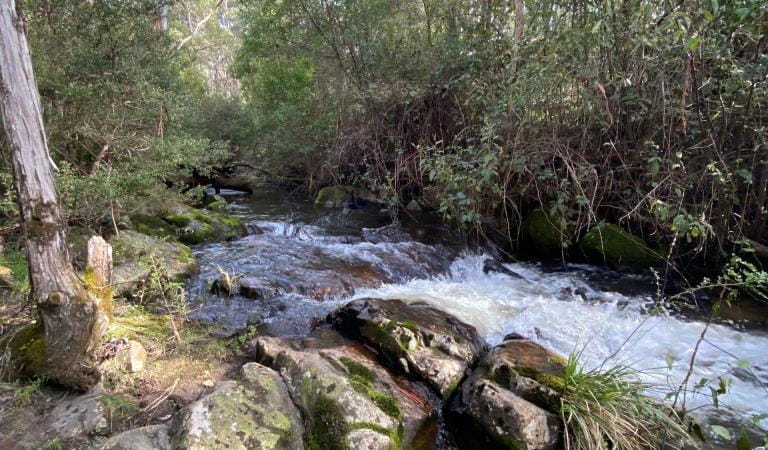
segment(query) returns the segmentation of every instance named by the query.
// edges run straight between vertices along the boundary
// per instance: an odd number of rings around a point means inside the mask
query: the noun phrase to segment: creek
[[[370,297],[429,303],[476,327],[489,344],[499,344],[505,335],[514,332],[536,341],[564,356],[576,351],[588,369],[614,364],[632,365],[652,387],[651,394],[662,396],[677,388],[689,370],[691,355],[706,323],[701,316],[655,302],[655,282],[651,276],[615,272],[603,268],[581,264],[553,267],[532,263],[504,263],[504,267],[521,276],[483,271],[485,261],[495,255],[483,248],[467,248],[438,221],[425,216],[393,226],[389,217],[376,209],[332,210],[315,208],[310,202],[273,191],[263,191],[233,201],[232,212],[248,222],[253,233],[241,239],[196,248],[201,270],[191,289],[196,300],[193,316],[234,330],[258,323],[264,333],[282,337],[307,335],[315,322],[350,299]],[[684,404],[706,421],[734,427],[754,416],[768,412],[768,332],[726,322],[711,324],[699,349]],[[240,277],[252,289],[249,297],[210,294],[210,284],[223,271]],[[703,379],[716,380],[721,376],[731,381],[727,394],[719,397],[719,409],[713,408],[709,386],[693,392],[692,388]]]

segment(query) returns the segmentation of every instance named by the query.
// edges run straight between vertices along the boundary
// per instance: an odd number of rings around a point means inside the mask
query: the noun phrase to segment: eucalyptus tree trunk
[[[36,326],[18,333],[11,346],[12,357],[24,365],[24,371],[43,375],[69,387],[84,389],[98,380],[98,373],[93,366],[90,355],[99,341],[104,328],[104,311],[109,311],[110,295],[101,268],[93,273],[94,287],[87,287],[77,276],[70,263],[66,241],[66,224],[58,201],[41,113],[23,21],[17,12],[14,0],[1,0],[0,5],[0,115],[5,131],[14,173],[14,181],[20,208],[31,286],[31,299],[37,308],[40,320]],[[93,253],[112,252],[108,248]]]

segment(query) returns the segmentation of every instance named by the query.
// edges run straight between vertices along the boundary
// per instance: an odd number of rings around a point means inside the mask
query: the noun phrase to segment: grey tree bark
[[[98,373],[95,369],[90,355],[99,342],[104,320],[100,315],[108,309],[103,289],[89,290],[75,273],[70,263],[66,241],[66,225],[59,202],[44,130],[41,109],[24,28],[24,23],[17,11],[15,0],[2,0],[0,4],[0,111],[12,162],[15,186],[19,204],[31,285],[31,299],[36,305],[40,320],[35,330],[18,334],[19,341],[12,345],[27,371],[41,374],[69,387],[84,389],[98,380]]]

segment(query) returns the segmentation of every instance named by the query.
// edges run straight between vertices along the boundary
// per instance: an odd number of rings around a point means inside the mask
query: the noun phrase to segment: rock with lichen
[[[111,437],[99,446],[99,450],[171,450],[171,442],[170,429],[168,424],[159,424],[146,426],[128,430]]]
[[[328,319],[335,327],[347,336],[361,340],[377,350],[391,366],[429,384],[445,399],[449,398],[469,370],[482,355],[487,345],[477,332],[475,328],[440,310],[424,305],[407,304],[400,300],[360,299],[351,302],[331,314]]]
[[[191,249],[185,245],[171,240],[167,240],[133,231],[127,230],[109,239],[113,249],[114,265],[113,274],[115,296],[130,296],[148,279],[152,260],[161,263],[171,278],[178,281],[182,281],[197,273],[198,269],[197,261]]]
[[[299,410],[293,404],[287,388],[279,374],[273,370],[256,363],[249,363],[243,366],[240,379],[221,382],[214,392],[193,403],[180,413],[178,429],[174,431],[173,448],[198,449],[228,448],[243,449],[257,448],[262,449],[305,449],[303,440],[304,428]]]
[[[559,448],[563,426],[557,413],[560,403],[559,392],[563,390],[565,361],[538,344],[525,339],[508,340],[491,350],[480,362],[477,368],[461,386],[460,397],[461,412],[470,418],[491,439],[505,447],[529,450],[546,450]]]
[[[138,232],[152,236],[170,238],[189,245],[208,243],[236,238],[247,234],[247,229],[239,217],[220,212],[192,208],[187,206],[178,205],[156,215],[144,214],[135,214],[131,216],[131,220]]]
[[[329,329],[326,335],[297,342],[268,337],[259,337],[251,343],[251,353],[264,363],[280,371],[291,392],[291,396],[303,412],[307,426],[306,442],[310,448],[355,448],[386,449],[407,447],[424,427],[435,411],[426,399],[429,395],[428,389],[411,383],[398,381],[366,351],[358,345],[344,339]]]

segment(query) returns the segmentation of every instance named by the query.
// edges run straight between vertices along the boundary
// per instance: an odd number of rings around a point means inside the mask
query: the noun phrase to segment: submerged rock
[[[449,314],[434,308],[422,305],[410,305],[398,300],[360,299],[351,302],[329,315],[328,320],[341,332],[351,337],[360,339],[380,352],[389,364],[428,383],[445,399],[451,396],[467,372],[479,358],[487,346],[474,328]]]
[[[660,264],[663,260],[663,254],[648,247],[642,239],[613,224],[605,224],[594,227],[582,237],[580,244],[585,253],[595,262],[605,263],[616,268],[622,268],[626,267],[640,269],[645,269]]]
[[[153,258],[159,261],[165,268],[172,279],[179,281],[183,280],[197,273],[198,267],[196,259],[191,249],[183,244],[150,236],[135,231],[125,230],[110,240],[114,254],[114,265],[113,274],[115,286],[115,296],[130,296],[147,280],[150,274],[149,261]]]
[[[240,380],[230,380],[221,382],[214,392],[188,406],[178,419],[179,429],[175,431],[174,448],[197,449],[228,448],[290,449],[304,449],[303,437],[304,429],[300,414],[292,402],[285,384],[278,373],[273,370],[255,363],[249,363],[243,366]]]
[[[559,392],[563,389],[564,360],[536,343],[515,337],[492,349],[481,361],[470,377],[462,384],[460,398],[461,412],[470,418],[486,434],[502,445],[512,448],[545,450],[559,448],[563,426],[559,416],[554,413],[559,410]]]
[[[428,402],[414,392],[419,387],[411,386],[400,386],[390,373],[376,362],[365,350],[330,331],[331,335],[318,341],[306,339],[302,344],[269,337],[261,337],[252,342],[251,351],[260,361],[280,371],[290,390],[292,399],[301,408],[308,426],[306,440],[310,448],[322,448],[385,449],[407,447],[434,412]]]
[[[502,263],[494,259],[489,258],[484,261],[483,266],[483,272],[487,274],[487,273],[492,272],[503,274],[514,278],[521,279],[525,278],[504,266]]]

